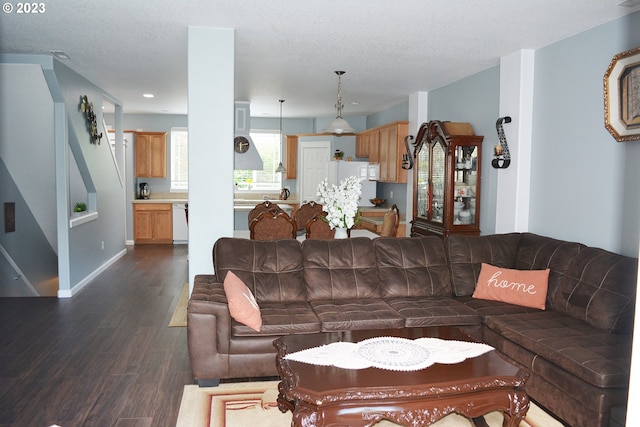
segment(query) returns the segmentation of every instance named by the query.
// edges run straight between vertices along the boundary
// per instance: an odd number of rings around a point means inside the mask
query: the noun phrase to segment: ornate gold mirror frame
[[[604,76],[604,107],[605,127],[617,141],[621,142],[635,140],[640,140],[640,47],[617,54],[614,56]]]

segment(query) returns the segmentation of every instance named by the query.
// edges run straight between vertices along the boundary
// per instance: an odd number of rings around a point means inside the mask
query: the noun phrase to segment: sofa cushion
[[[462,297],[456,297],[456,300],[464,304],[472,309],[480,316],[482,320],[489,316],[511,314],[535,312],[540,311],[537,309],[520,306],[498,301],[477,299],[470,296],[466,296]]]
[[[574,257],[576,257],[585,246],[579,243],[569,242],[555,239],[530,233],[523,233],[518,246],[515,268],[522,270],[537,270],[550,269],[549,278],[549,283],[547,295],[547,308],[554,308],[555,295],[560,284]]]
[[[575,318],[585,321],[595,327],[608,332],[617,333],[630,333],[633,328],[634,309],[636,291],[638,259],[627,257],[596,248],[589,247],[584,249],[574,259],[570,265],[563,280],[559,285],[553,304],[556,310],[564,312]]]
[[[450,326],[475,325],[480,324],[480,317],[474,310],[460,302],[455,300],[451,297],[441,296],[428,296],[424,297],[405,297],[389,298],[384,300],[405,319],[404,327]]]
[[[526,313],[486,317],[486,326],[497,334],[542,357],[589,383],[599,387],[626,387],[628,381],[630,369],[631,336],[622,336],[608,333],[593,327],[583,321],[555,311],[539,311],[535,313]]]
[[[352,299],[318,300],[310,301],[311,307],[322,323],[322,331],[337,331],[352,330],[402,328],[405,323],[405,319],[394,310],[383,300],[374,298],[367,299]]]
[[[377,259],[382,298],[405,297],[442,296],[452,296],[449,270],[441,238],[434,236],[429,237],[405,238],[376,238],[373,242]]]
[[[260,306],[265,302],[306,301],[306,291],[302,267],[302,253],[300,242],[295,239],[289,239],[273,241],[260,241],[236,238],[221,238],[216,241],[213,250],[213,257],[216,276],[224,280],[227,272],[232,271],[243,281],[252,292]]]
[[[596,421],[601,414],[606,412],[610,406],[627,400],[625,387],[616,387],[608,388],[598,387],[585,381],[554,363],[506,339],[485,327],[482,341],[504,354],[508,355],[508,360],[513,364],[529,370],[532,374],[525,385],[525,390],[529,396],[541,405],[553,408],[553,414],[571,421],[571,426],[604,425]]]
[[[246,336],[269,335],[277,336],[302,333],[316,333],[321,331],[321,326],[320,321],[307,302],[295,301],[293,302],[265,302],[261,304],[262,322],[262,328],[259,333],[237,322],[232,322],[232,331],[234,336]]]
[[[497,267],[482,262],[481,271],[479,275],[477,286],[472,296],[479,299],[483,299],[501,301],[521,306],[536,308],[544,310],[546,299],[548,283],[549,269],[543,270],[520,270]]]
[[[495,235],[479,236],[449,235],[444,241],[445,253],[450,265],[452,286],[455,296],[469,296],[473,294],[481,268],[482,262],[505,268],[515,268],[515,258],[521,233],[510,233]]]
[[[230,314],[235,321],[247,326],[251,329],[259,332],[262,325],[262,321],[260,309],[253,295],[245,284],[230,270],[226,276],[223,285],[228,303]]]
[[[307,301],[320,300],[366,298],[380,298],[380,288],[377,263],[372,240],[365,237],[347,239],[327,240],[311,239],[305,240],[302,245],[304,276],[307,288]]]

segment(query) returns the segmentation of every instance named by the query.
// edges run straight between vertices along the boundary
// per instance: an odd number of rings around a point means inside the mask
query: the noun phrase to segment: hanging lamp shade
[[[322,132],[341,135],[342,134],[347,134],[354,133],[354,129],[350,126],[346,120],[341,117],[338,117],[332,121]]]
[[[276,170],[274,171],[277,173],[283,173],[287,171],[288,170],[284,167],[282,162],[279,162],[279,164]]]
[[[338,81],[337,102],[335,106],[337,110],[337,115],[335,119],[322,131],[325,133],[329,133],[338,135],[349,134],[353,134],[354,130],[342,116],[342,108],[345,106],[342,104],[341,77],[346,71],[334,71],[338,76]]]
[[[282,145],[283,130],[282,121],[282,109],[283,103],[286,101],[281,99],[280,101],[279,99],[280,107],[280,141]],[[282,162],[279,162],[279,164],[275,171],[277,173],[283,173],[287,171]]]

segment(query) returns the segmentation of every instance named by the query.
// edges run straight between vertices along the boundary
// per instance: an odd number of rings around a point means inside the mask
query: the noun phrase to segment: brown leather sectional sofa
[[[327,240],[305,240],[254,241],[230,238],[219,239],[212,250],[216,275],[197,275],[188,309],[188,343],[193,375],[200,385],[215,385],[222,378],[276,376],[274,339],[281,335],[324,331],[454,325],[495,348],[509,360],[531,372],[526,389],[531,398],[571,426],[600,426],[619,425],[610,420],[613,407],[625,407],[627,398],[638,260],[577,243],[558,240],[529,233],[512,233],[476,237],[450,236],[444,242],[436,237]],[[483,262],[502,267],[524,270],[551,269],[545,311],[471,297]],[[237,322],[230,317],[222,282],[228,271],[233,271],[251,289],[260,307],[263,323],[262,331],[257,332]]]

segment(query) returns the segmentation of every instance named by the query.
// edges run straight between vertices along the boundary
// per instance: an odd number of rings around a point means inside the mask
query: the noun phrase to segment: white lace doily
[[[337,342],[285,355],[285,359],[311,364],[325,366],[334,366],[347,369],[362,369],[372,367],[391,370],[404,371],[412,371],[426,368],[436,363],[452,364],[461,362],[468,358],[479,356],[494,349],[487,344],[432,338],[421,338],[414,340],[395,337],[375,337],[357,343],[343,342]]]

